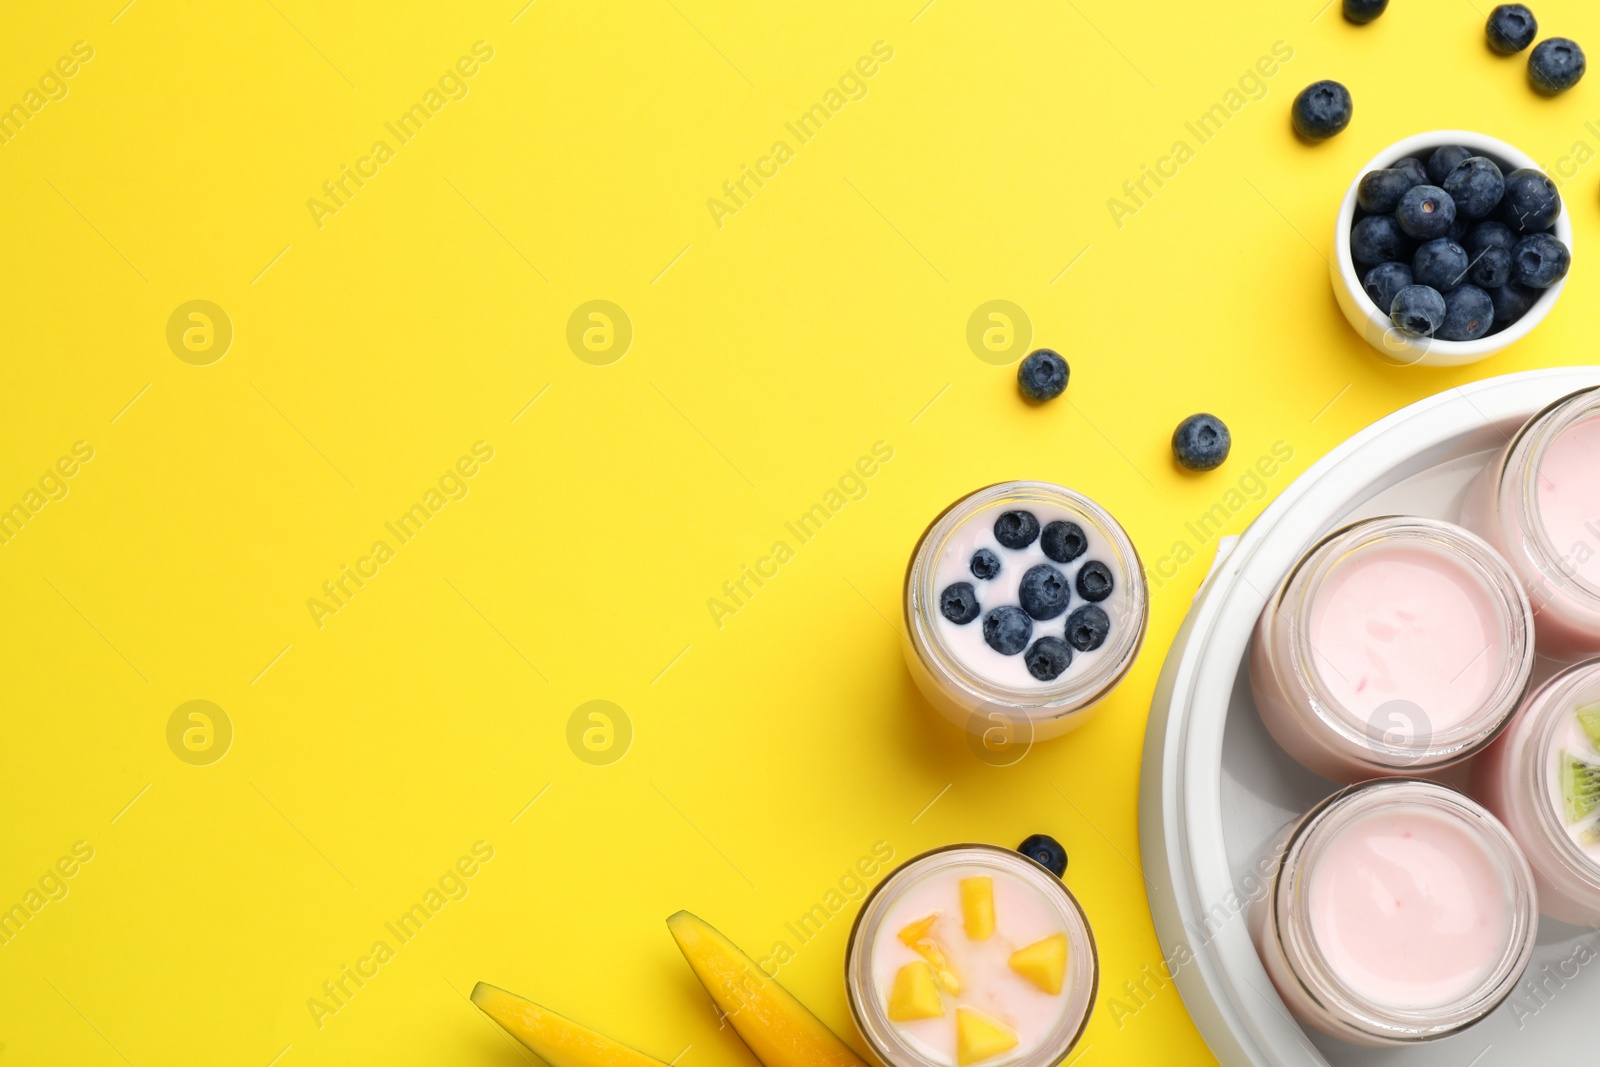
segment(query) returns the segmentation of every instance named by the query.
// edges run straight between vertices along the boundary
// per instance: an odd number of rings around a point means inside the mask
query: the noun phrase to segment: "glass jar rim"
[[[1069,995],[1055,1029],[1031,1053],[995,1061],[995,1067],[1051,1067],[1077,1045],[1089,1023],[1097,999],[1100,968],[1095,937],[1081,903],[1062,880],[1030,858],[1014,850],[984,843],[960,842],[928,850],[907,859],[884,876],[863,900],[848,937],[845,967],[847,997],[856,1026],[876,1056],[891,1067],[938,1067],[934,1062],[898,1035],[876,990],[870,949],[898,894],[894,891],[909,887],[941,869],[956,867],[991,867],[1023,880],[1053,903],[1068,939],[1068,968],[1075,977],[1084,979]],[[1077,1016],[1070,1009],[1077,1004]]]
[[[1545,579],[1574,587],[1587,600],[1600,602],[1600,586],[1579,573],[1560,566],[1565,557],[1554,544],[1545,525],[1537,497],[1538,478],[1529,476],[1540,467],[1550,446],[1564,431],[1581,422],[1600,416],[1600,385],[1573,392],[1549,404],[1521,427],[1505,451],[1496,485],[1496,498],[1501,507],[1510,505],[1518,527],[1528,533],[1530,560]]]
[[[1490,1014],[1513,990],[1531,958],[1538,932],[1537,892],[1532,870],[1507,829],[1486,809],[1460,792],[1424,779],[1396,778],[1375,780],[1349,786],[1328,797],[1306,813],[1285,844],[1274,875],[1268,934],[1279,941],[1288,970],[1306,995],[1345,1026],[1387,1042],[1411,1043],[1454,1034]],[[1363,997],[1338,978],[1309,927],[1309,889],[1301,888],[1320,853],[1340,832],[1376,811],[1400,806],[1422,807],[1449,816],[1493,845],[1485,850],[1501,876],[1510,913],[1505,949],[1494,967],[1472,991],[1444,1005],[1417,1009],[1394,1008]]]
[[[1054,483],[1034,480],[1017,480],[990,484],[962,496],[939,513],[925,529],[914,548],[906,572],[903,601],[907,630],[913,650],[931,674],[967,695],[974,706],[1017,715],[1036,723],[1062,718],[1098,701],[1120,682],[1133,665],[1142,646],[1148,623],[1149,601],[1147,580],[1137,550],[1121,524],[1103,507],[1085,495]],[[1053,506],[1075,513],[1104,536],[1125,576],[1125,604],[1130,625],[1120,626],[1094,672],[1076,674],[1069,670],[1054,684],[1025,689],[997,684],[965,666],[946,644],[935,618],[938,592],[935,587],[940,551],[963,525],[984,509],[1006,501]]]
[[[1530,739],[1536,761],[1533,774],[1524,777],[1523,782],[1532,792],[1532,805],[1539,828],[1569,872],[1600,892],[1600,862],[1588,855],[1570,836],[1550,801],[1552,790],[1550,757],[1557,731],[1566,715],[1574,714],[1576,709],[1570,702],[1584,686],[1600,685],[1600,657],[1571,665],[1550,678],[1526,699],[1527,712],[1537,717]]]
[[[1290,623],[1289,646],[1290,668],[1307,693],[1312,714],[1343,741],[1360,760],[1382,768],[1404,770],[1435,768],[1455,762],[1486,746],[1504,730],[1526,690],[1535,661],[1532,606],[1508,564],[1485,540],[1457,525],[1425,517],[1389,515],[1358,520],[1331,531],[1305,551],[1281,584],[1274,607],[1279,612],[1292,589],[1299,599]],[[1483,584],[1506,626],[1505,668],[1479,709],[1445,731],[1429,729],[1428,744],[1420,750],[1413,744],[1392,742],[1371,721],[1359,718],[1332,693],[1314,662],[1310,633],[1315,594],[1349,557],[1389,538],[1427,543],[1447,553]]]

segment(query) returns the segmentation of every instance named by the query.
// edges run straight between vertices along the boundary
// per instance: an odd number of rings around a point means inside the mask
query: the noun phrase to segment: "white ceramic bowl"
[[[1334,244],[1335,252],[1330,271],[1336,298],[1350,325],[1387,361],[1399,365],[1454,366],[1478,362],[1515,343],[1532,331],[1549,313],[1567,282],[1565,278],[1545,291],[1524,316],[1509,328],[1467,343],[1411,335],[1395,327],[1386,309],[1380,310],[1365,292],[1350,250],[1350,234],[1357,208],[1357,192],[1360,179],[1371,170],[1387,168],[1409,155],[1424,159],[1433,149],[1446,145],[1460,145],[1497,163],[1505,173],[1522,168],[1544,170],[1535,160],[1503,141],[1481,134],[1456,130],[1442,130],[1411,136],[1386,148],[1360,169],[1348,188],[1337,217]],[[1573,229],[1565,197],[1553,233],[1572,251]]]

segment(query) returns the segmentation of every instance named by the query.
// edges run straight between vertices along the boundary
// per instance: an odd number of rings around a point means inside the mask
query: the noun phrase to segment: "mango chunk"
[[[939,917],[939,913],[935,912],[904,927],[897,934],[898,939],[908,947],[915,949],[918,941],[929,937],[932,926]]]
[[[959,887],[964,920],[964,926],[968,939],[975,941],[984,941],[993,934],[995,927],[995,917],[993,895],[993,880],[988,877],[961,878]]]
[[[1015,1047],[1018,1043],[1018,1035],[1003,1023],[971,1008],[961,1007],[956,1011],[958,1047],[957,1053],[958,1063],[962,1067],[991,1058]]]
[[[766,974],[749,957],[713,927],[685,910],[668,917],[669,929],[693,971],[731,1025],[763,1067],[866,1067],[862,1060],[803,1005]]]
[[[942,1017],[945,1013],[933,969],[927,962],[914,962],[905,965],[898,971],[888,1000],[887,1013],[891,1020],[900,1022]]]
[[[1009,957],[1008,964],[1012,970],[1048,994],[1059,994],[1062,989],[1068,951],[1068,943],[1065,934],[1057,933],[1015,951]]]
[[[900,941],[921,956],[932,966],[936,982],[952,995],[961,992],[961,984],[939,944],[931,935],[931,928],[940,915],[936,912],[911,923],[898,932],[897,936]]]
[[[529,1001],[497,987],[480,982],[474,988],[470,1000],[516,1039],[552,1067],[667,1067],[661,1061],[641,1053],[572,1022]]]

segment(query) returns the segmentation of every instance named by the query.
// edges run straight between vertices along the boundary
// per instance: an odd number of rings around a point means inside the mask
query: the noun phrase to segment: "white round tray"
[[[1452,389],[1398,411],[1344,442],[1291,484],[1242,535],[1203,583],[1165,661],[1148,721],[1141,778],[1140,837],[1153,917],[1165,960],[1192,1017],[1217,1058],[1227,1065],[1395,1065],[1399,1067],[1479,1067],[1556,1061],[1600,1062],[1600,934],[1543,920],[1533,962],[1516,992],[1489,1018],[1460,1035],[1414,1048],[1373,1051],[1312,1034],[1293,1022],[1257,958],[1243,918],[1250,894],[1261,889],[1251,871],[1276,830],[1338,787],[1295,764],[1266,733],[1249,694],[1247,651],[1252,628],[1268,597],[1306,545],[1344,521],[1381,514],[1414,514],[1456,520],[1468,481],[1526,419],[1554,399],[1600,382],[1600,366],[1515,373]]]

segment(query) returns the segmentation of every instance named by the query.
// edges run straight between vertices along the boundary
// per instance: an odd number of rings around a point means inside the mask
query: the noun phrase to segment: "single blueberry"
[[[1404,193],[1419,183],[1408,171],[1397,169],[1384,169],[1367,172],[1358,183],[1357,200],[1362,209],[1373,214],[1389,214],[1394,211]]]
[[[1456,207],[1452,198],[1440,187],[1433,185],[1415,186],[1404,194],[1394,216],[1401,230],[1412,238],[1426,240],[1447,236],[1456,219]]]
[[[1074,522],[1058,520],[1045,525],[1041,535],[1040,544],[1045,556],[1058,563],[1068,563],[1081,556],[1088,546],[1088,540],[1082,528]]]
[[[1335,136],[1348,126],[1353,112],[1352,98],[1345,86],[1333,80],[1323,80],[1312,84],[1298,94],[1292,105],[1292,124],[1297,133],[1307,141],[1320,141]]]
[[[1470,257],[1462,246],[1446,238],[1439,238],[1425,243],[1419,247],[1413,260],[1414,284],[1432,287],[1443,294],[1463,283],[1471,263]]]
[[[1495,332],[1508,327],[1523,317],[1534,305],[1543,291],[1524,287],[1512,282],[1489,292],[1495,313],[1495,324],[1493,328]]]
[[[1405,332],[1421,336],[1431,336],[1443,323],[1446,312],[1446,304],[1443,296],[1436,290],[1426,286],[1414,284],[1403,289],[1397,294],[1391,309],[1391,318],[1395,325]]]
[[[1050,564],[1038,564],[1025,572],[1019,587],[1019,601],[1023,610],[1033,619],[1043,621],[1054,618],[1064,613],[1071,598],[1070,583],[1063,573]]]
[[[1372,22],[1384,13],[1388,5],[1389,0],[1343,0],[1343,12],[1346,19],[1355,24],[1366,24]]]
[[[1446,312],[1444,321],[1438,329],[1437,336],[1442,339],[1452,341],[1469,341],[1478,339],[1486,335],[1492,327],[1494,319],[1493,303],[1487,292],[1475,285],[1462,285],[1445,295]]]
[[[1537,34],[1537,21],[1529,8],[1522,4],[1503,4],[1496,7],[1489,16],[1486,30],[1489,46],[1496,52],[1503,55],[1512,55],[1530,46]]]
[[[1485,221],[1474,224],[1468,231],[1461,242],[1470,255],[1476,255],[1491,246],[1509,252],[1514,248],[1518,238],[1502,221]]]
[[[1066,619],[1065,638],[1072,647],[1081,652],[1087,652],[1099,648],[1104,642],[1110,631],[1110,622],[1107,613],[1097,605],[1089,604],[1075,609]]]
[[[1577,84],[1586,71],[1586,58],[1582,49],[1576,42],[1566,38],[1554,37],[1540,42],[1530,54],[1528,70],[1530,80],[1536,89],[1545,94],[1552,95],[1563,92]]]
[[[1029,673],[1035,678],[1041,681],[1052,681],[1063,673],[1069,666],[1072,658],[1072,649],[1060,638],[1046,636],[1035,641],[1025,654],[1024,661]]]
[[[990,550],[986,548],[980,548],[973,555],[970,562],[971,573],[980,580],[991,580],[1001,571],[1001,564],[999,558]]]
[[[1505,186],[1503,173],[1493,161],[1485,157],[1475,156],[1462,162],[1446,177],[1443,187],[1455,202],[1458,219],[1475,220],[1487,217],[1499,204],[1503,197]]]
[[[1415,244],[1402,230],[1394,215],[1372,215],[1357,221],[1352,229],[1350,243],[1352,258],[1362,266],[1371,266],[1390,261],[1409,261],[1414,250]]]
[[[1372,268],[1363,277],[1363,288],[1375,305],[1386,314],[1399,290],[1413,283],[1413,272],[1409,265],[1399,262],[1388,262]]]
[[[1460,163],[1471,157],[1473,153],[1465,147],[1457,145],[1447,145],[1434,150],[1426,160],[1426,170],[1430,184],[1441,187],[1445,179]]]
[[[1029,511],[1017,510],[1003,513],[996,519],[993,529],[996,538],[1003,547],[1019,550],[1028,547],[1039,535],[1040,528],[1037,518]]]
[[[1541,172],[1530,168],[1522,168],[1506,176],[1505,193],[1498,216],[1515,234],[1522,235],[1547,231],[1561,214],[1561,196],[1554,182]]]
[[[993,649],[1003,655],[1015,655],[1023,651],[1032,635],[1032,621],[1019,607],[1007,605],[995,609],[985,616],[983,623],[983,633],[986,643]]]
[[[1066,388],[1069,375],[1068,363],[1057,353],[1049,349],[1040,349],[1031,353],[1021,361],[1018,370],[1018,381],[1021,392],[1028,399],[1035,402],[1044,402],[1059,396]]]
[[[1114,580],[1111,572],[1105,564],[1092,560],[1085,564],[1078,573],[1076,580],[1076,587],[1079,594],[1085,600],[1097,603],[1109,597],[1114,587]]]
[[[1512,252],[1512,280],[1525,287],[1536,289],[1549,288],[1566,276],[1571,264],[1571,253],[1560,240],[1549,234],[1537,233],[1523,238]]]
[[[964,625],[974,620],[981,613],[973,584],[966,582],[957,582],[947,587],[940,595],[940,609],[945,618],[958,625]]]
[[[1038,863],[1058,877],[1063,877],[1068,865],[1068,856],[1062,845],[1052,837],[1042,834],[1034,834],[1025,839],[1018,847],[1017,851]]]
[[[1207,413],[1198,413],[1184,419],[1174,431],[1171,444],[1175,460],[1183,468],[1193,471],[1209,471],[1221,465],[1227,458],[1231,449],[1231,433],[1221,419]]]
[[[1491,290],[1506,284],[1510,279],[1512,268],[1512,253],[1501,247],[1489,246],[1473,255],[1472,263],[1467,276],[1468,282],[1484,290]]]
[[[1429,180],[1424,162],[1414,157],[1405,157],[1393,164],[1390,169],[1398,170],[1407,175],[1412,181],[1413,185],[1429,184]]]

